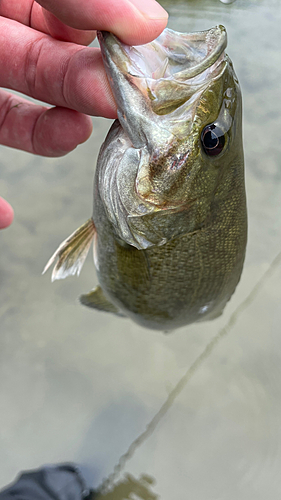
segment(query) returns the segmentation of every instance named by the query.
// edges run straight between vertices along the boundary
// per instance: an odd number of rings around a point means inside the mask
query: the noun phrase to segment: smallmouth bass
[[[94,238],[94,259],[100,286],[80,298],[83,304],[96,309],[127,316],[143,326],[156,329],[169,330],[198,321],[213,319],[220,315],[238,284],[243,266],[247,236],[247,220],[242,137],[242,109],[240,88],[231,62],[225,51],[227,41],[225,27],[219,26],[206,31],[184,34],[167,29],[154,41],[142,46],[128,47],[107,31],[98,33],[105,68],[118,108],[118,118],[112,126],[100,150],[95,174],[93,216],[60,245],[45,267],[44,272],[59,258],[53,270],[52,280],[79,273]]]

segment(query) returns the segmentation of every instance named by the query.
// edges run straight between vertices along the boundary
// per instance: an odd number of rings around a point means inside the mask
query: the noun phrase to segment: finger
[[[61,156],[76,148],[77,145],[87,140],[91,133],[92,129],[92,123],[90,118],[75,111],[63,108],[52,108],[48,109],[43,106],[36,105],[20,97],[1,91],[0,94],[0,143],[4,145],[23,150],[39,155],[52,157],[55,156]]]
[[[103,116],[110,118],[116,118],[116,107],[105,72],[102,61],[100,50],[95,48],[89,48],[55,40],[47,35],[38,32],[11,20],[0,18],[0,31],[1,35],[0,54],[0,86],[16,90],[40,100],[58,106],[62,106],[73,109],[86,114]]]
[[[47,11],[38,5],[38,8],[33,8],[33,14],[31,20],[31,27],[38,30],[50,34],[54,38],[60,40],[71,42],[83,45],[89,45],[96,37],[96,31],[90,30],[84,31],[67,26],[56,17],[52,13]],[[37,10],[41,8],[41,12]]]
[[[7,201],[0,197],[0,229],[3,229],[7,227],[12,223],[14,215],[14,212],[11,206]]]
[[[35,29],[48,34],[57,39],[81,44],[82,45],[88,45],[92,42],[96,35],[96,31],[84,31],[75,29],[65,25],[62,21],[60,21],[51,13],[42,8],[43,7],[33,0],[1,0],[0,5],[0,15],[31,27]]]
[[[78,0],[53,0],[37,0],[45,9],[51,12],[59,19],[66,24],[76,29],[89,30],[97,29],[109,31],[113,33],[126,43],[131,45],[136,44],[142,44],[153,40],[161,33],[167,24],[168,13],[154,0]]]

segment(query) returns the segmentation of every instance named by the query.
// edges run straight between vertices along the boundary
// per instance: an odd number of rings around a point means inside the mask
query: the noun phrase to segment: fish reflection
[[[226,32],[222,25],[203,32],[184,34],[167,29],[154,42],[138,47],[125,46],[111,33],[99,32],[99,39],[107,74],[118,108],[118,118],[111,128],[99,154],[95,176],[93,217],[63,242],[51,258],[44,271],[58,258],[51,279],[59,279],[75,273],[79,274],[93,239],[94,243],[94,259],[100,286],[81,298],[82,303],[93,308],[127,316],[145,327],[168,330],[199,321],[212,319],[220,315],[239,282],[244,260],[247,235],[247,225],[241,121],[241,96],[238,82],[229,57],[225,54]]]

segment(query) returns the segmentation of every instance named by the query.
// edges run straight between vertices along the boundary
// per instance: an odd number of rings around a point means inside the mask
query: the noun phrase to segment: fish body
[[[100,287],[81,297],[81,302],[88,306],[127,316],[143,326],[156,329],[168,330],[199,321],[212,319],[220,315],[239,282],[243,266],[247,236],[247,218],[243,160],[241,92],[231,61],[224,51],[226,44],[226,31],[221,25],[206,31],[184,35],[167,29],[155,41],[140,47],[128,47],[108,32],[99,32],[99,40],[107,73],[118,108],[118,119],[114,122],[100,151],[94,180],[94,205],[92,218],[61,245],[46,267],[60,257],[52,275],[54,279],[80,271],[91,241],[94,235],[94,258]]]

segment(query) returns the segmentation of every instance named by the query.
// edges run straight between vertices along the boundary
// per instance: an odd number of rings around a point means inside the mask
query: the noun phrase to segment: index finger
[[[52,13],[61,21],[67,25],[80,30],[103,30],[112,32],[125,43],[130,45],[148,43],[157,37],[163,30],[167,23],[168,13],[154,0],[78,0],[44,0],[37,0],[38,3],[48,11]]]
[[[47,11],[34,0],[0,0],[0,16],[13,20],[37,30],[50,35],[54,38],[61,40],[72,42],[83,45],[87,45],[92,42],[96,35],[96,31],[86,30],[88,31],[78,30],[66,25],[57,18],[50,12]]]

